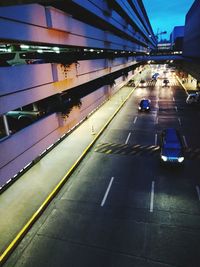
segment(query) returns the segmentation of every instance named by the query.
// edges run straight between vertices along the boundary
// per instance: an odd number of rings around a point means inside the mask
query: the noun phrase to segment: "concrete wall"
[[[7,39],[15,41],[24,40],[32,42],[48,43],[58,45],[64,45],[66,44],[74,46],[104,48],[124,50],[132,50],[135,45],[134,41],[118,36],[112,32],[103,30],[80,21],[61,11],[51,7],[43,7],[37,4],[31,4],[31,5],[11,7],[0,7],[0,40]],[[138,45],[138,51],[145,51],[144,47]],[[135,35],[135,38],[144,43],[144,40]],[[116,27],[119,27],[117,23]]]
[[[25,65],[6,67],[0,67],[0,114],[3,114],[9,111],[28,104],[38,101],[47,97],[61,92],[93,80],[113,72],[135,64],[134,59],[130,57],[129,59],[119,58],[112,60],[103,59],[78,61],[78,65],[74,63],[66,67],[59,64],[47,64]]]

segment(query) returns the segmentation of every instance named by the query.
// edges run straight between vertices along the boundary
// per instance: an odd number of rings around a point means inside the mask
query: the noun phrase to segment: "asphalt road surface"
[[[199,146],[200,129],[198,122],[200,118],[200,108],[193,106],[189,106],[185,104],[186,94],[174,77],[169,72],[163,76],[169,77],[170,87],[162,87],[162,74],[156,83],[149,80],[146,88],[137,88],[119,113],[114,119],[97,142],[94,147],[74,173],[59,194],[26,236],[5,264],[5,266],[28,267],[128,267],[200,267],[200,177],[199,173],[200,151]],[[161,166],[159,159],[159,146],[161,130],[167,127],[174,127],[180,130],[186,147],[186,161],[183,167]],[[138,112],[138,103],[142,97],[151,99],[151,112]]]

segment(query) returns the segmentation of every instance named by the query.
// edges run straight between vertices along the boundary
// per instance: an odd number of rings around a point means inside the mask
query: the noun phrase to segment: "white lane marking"
[[[183,134],[183,139],[186,149],[188,146],[185,136]]]
[[[157,146],[157,134],[155,134],[155,146]]]
[[[173,101],[175,101],[175,98],[173,96]]]
[[[155,107],[159,109],[158,100],[157,98]]]
[[[154,191],[155,181],[152,181],[151,192],[150,205],[150,212],[153,212],[153,208],[154,196]]]
[[[137,116],[136,116],[133,123],[135,124],[137,120]]]
[[[109,192],[114,179],[114,177],[112,177],[109,184],[104,196],[103,201],[102,199],[101,206],[103,206],[104,205]]]
[[[158,116],[155,116],[155,124],[158,124]]]
[[[181,121],[179,117],[178,120],[180,125],[181,125]]]
[[[175,110],[177,111],[177,106],[175,106]]]
[[[199,202],[200,200],[200,190],[198,185],[196,185],[196,189],[198,196]]]
[[[128,135],[128,136],[125,142],[125,144],[127,144],[129,140],[131,133],[130,131]]]

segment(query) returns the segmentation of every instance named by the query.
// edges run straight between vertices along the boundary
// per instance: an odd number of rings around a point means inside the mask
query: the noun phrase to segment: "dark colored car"
[[[154,73],[152,76],[152,80],[157,80],[158,76],[159,78],[159,73]]]
[[[141,80],[139,84],[139,87],[146,87],[147,85],[146,81],[145,80]]]
[[[172,128],[168,128],[164,130],[163,129],[161,136],[161,147],[160,158],[162,163],[170,163],[183,164],[184,160],[184,147],[180,133],[176,129]]]
[[[169,80],[168,79],[164,79],[163,82],[163,87],[169,87]]]
[[[142,99],[139,104],[138,109],[140,111],[150,111],[150,102],[152,102],[148,99]]]

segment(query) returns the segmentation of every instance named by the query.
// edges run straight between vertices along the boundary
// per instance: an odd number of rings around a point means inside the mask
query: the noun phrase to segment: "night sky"
[[[155,34],[159,31],[160,32],[167,31],[167,34],[163,35],[162,34],[162,39],[169,39],[169,37],[175,25],[176,26],[184,26],[185,22],[185,17],[190,8],[194,2],[194,0],[143,0],[143,3],[146,9],[149,18],[153,29]]]

